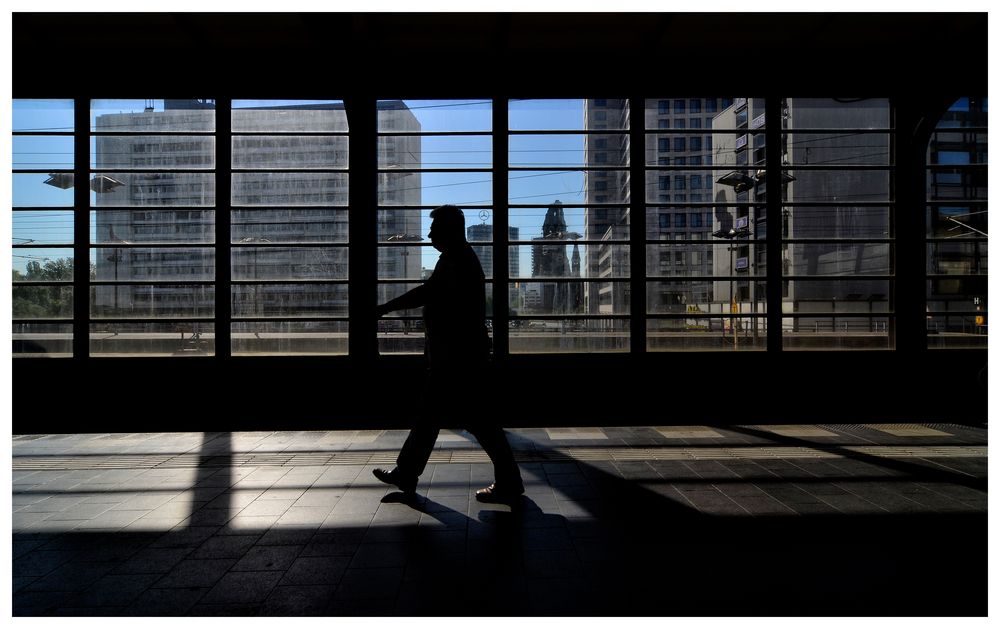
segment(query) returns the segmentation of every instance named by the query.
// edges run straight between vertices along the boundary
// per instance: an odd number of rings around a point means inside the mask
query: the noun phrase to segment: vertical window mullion
[[[647,330],[646,239],[646,229],[645,140],[645,98],[633,96],[628,102],[629,108],[629,181],[630,287],[631,294],[630,307],[630,353],[634,355],[646,354],[647,348]]]
[[[215,357],[224,361],[231,356],[232,304],[231,261],[232,249],[231,245],[232,197],[231,187],[232,175],[231,171],[232,161],[232,99],[216,99],[216,170],[215,174],[216,204],[216,247],[215,274],[216,286]]]
[[[378,353],[377,324],[375,316],[378,271],[377,226],[378,188],[377,155],[377,100],[366,96],[344,99],[348,122],[349,143],[348,196],[349,269],[348,306],[349,320],[348,353],[353,364],[362,364],[372,359]]]
[[[782,348],[782,224],[782,179],[783,175],[781,162],[782,118],[781,98],[773,94],[768,94],[765,100],[765,186],[768,227],[766,237],[766,305],[767,341],[766,352],[780,352]]]
[[[74,103],[74,186],[73,198],[74,216],[73,239],[74,243],[73,334],[73,358],[84,359],[89,356],[90,282],[90,197],[89,193],[90,141],[90,98],[75,98]]]
[[[509,354],[509,285],[510,259],[509,236],[509,213],[508,209],[509,181],[508,159],[509,141],[508,127],[509,125],[508,98],[494,98],[492,105],[493,187],[493,270],[493,343],[494,359],[500,362],[505,361]]]

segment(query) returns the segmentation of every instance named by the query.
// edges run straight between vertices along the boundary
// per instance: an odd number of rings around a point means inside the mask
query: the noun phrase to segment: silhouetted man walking
[[[413,493],[438,436],[441,414],[460,414],[465,417],[461,422],[487,452],[494,465],[495,483],[476,492],[477,501],[511,503],[524,492],[521,476],[503,429],[487,420],[480,423],[468,419],[488,415],[472,394],[489,361],[490,341],[486,327],[485,276],[478,258],[466,240],[464,214],[457,206],[443,205],[431,212],[432,223],[429,236],[432,244],[441,254],[432,274],[424,284],[378,307],[379,318],[392,311],[424,307],[425,353],[428,363],[428,378],[422,425],[412,429],[398,455],[396,468],[390,471],[376,468],[373,473],[382,482],[395,485],[405,493]]]

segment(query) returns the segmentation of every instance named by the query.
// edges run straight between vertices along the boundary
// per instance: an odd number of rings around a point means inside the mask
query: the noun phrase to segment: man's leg
[[[396,470],[408,477],[415,479],[422,474],[438,437],[439,429],[435,427],[418,427],[412,429],[408,435],[397,458]]]
[[[523,481],[508,440],[504,431],[498,427],[480,427],[468,429],[487,453],[494,465],[496,485],[504,492],[515,494],[523,494]]]

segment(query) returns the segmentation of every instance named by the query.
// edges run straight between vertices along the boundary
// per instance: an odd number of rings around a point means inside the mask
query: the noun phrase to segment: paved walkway
[[[986,615],[987,430],[950,424],[894,425],[703,426],[516,429],[509,433],[527,485],[525,501],[517,508],[476,503],[473,491],[493,480],[489,460],[464,432],[443,431],[413,503],[371,477],[373,467],[391,467],[406,431],[379,431],[15,435],[12,442],[13,615],[61,615],[353,615],[615,615],[619,616],[818,615]]]

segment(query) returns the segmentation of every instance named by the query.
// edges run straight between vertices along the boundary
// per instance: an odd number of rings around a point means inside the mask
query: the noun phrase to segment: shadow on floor
[[[231,512],[232,455],[227,434],[214,434],[205,441],[193,492],[199,505],[186,525],[167,532],[17,533],[13,535],[13,615],[243,616],[248,615],[569,616],[726,616],[985,615],[987,611],[987,519],[985,513],[932,514],[740,516],[704,515],[681,494],[710,482],[691,478],[691,485],[667,482],[653,467],[641,463],[579,462],[524,464],[527,472],[543,472],[545,465],[570,466],[586,482],[557,487],[579,510],[567,516],[558,509],[547,486],[533,485],[520,509],[479,505],[467,495],[436,495],[433,484],[414,504],[402,504],[387,490],[379,501],[324,527],[233,528],[218,514]],[[926,467],[896,467],[881,481],[920,480]],[[729,478],[725,482],[754,484],[754,479]]]

